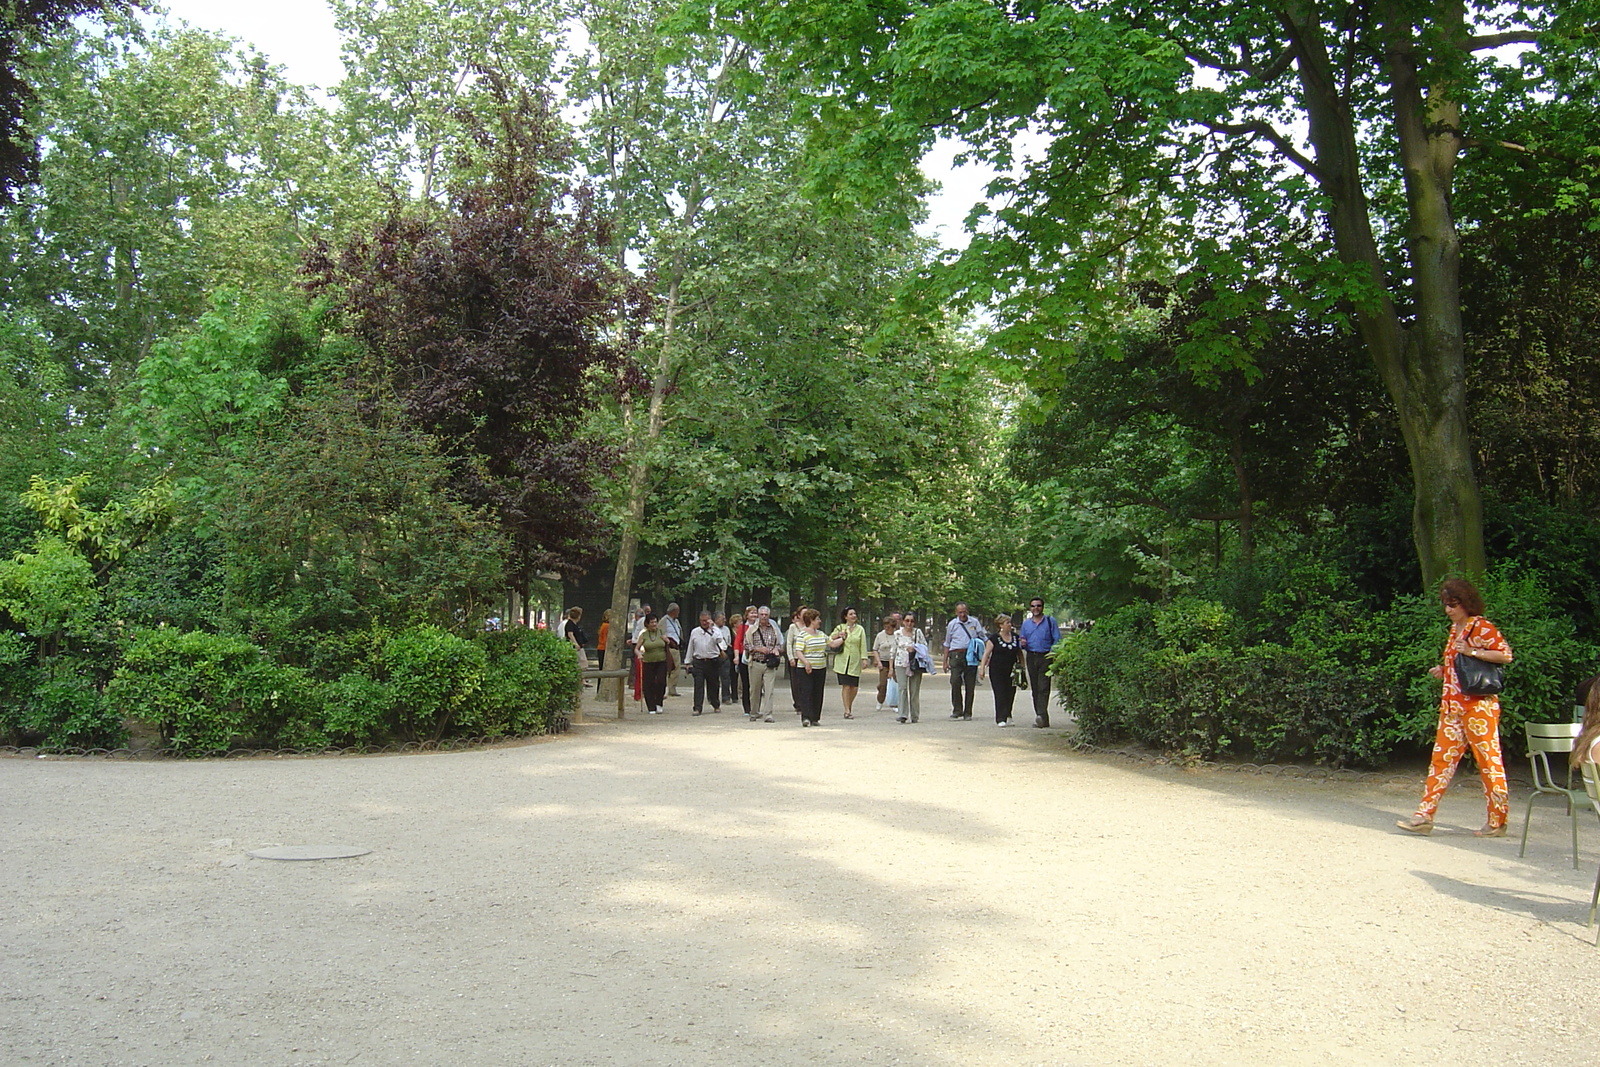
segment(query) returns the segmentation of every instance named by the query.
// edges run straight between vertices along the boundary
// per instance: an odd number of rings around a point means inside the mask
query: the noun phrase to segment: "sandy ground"
[[[1564,818],[1552,805],[1536,812],[1528,859],[1517,859],[1517,839],[1474,840],[1482,797],[1453,789],[1431,840],[1390,829],[1416,799],[1410,787],[1325,785],[1146,767],[1068,753],[1057,731],[995,729],[984,703],[974,722],[951,722],[941,678],[930,683],[917,727],[871,712],[844,723],[832,688],[821,729],[747,723],[736,713],[690,718],[683,698],[664,716],[595,723],[543,743],[443,755],[196,762],[0,761],[0,1063],[13,1064],[903,1064],[948,1065],[1600,1063],[1600,956],[1584,924],[1600,843],[1595,817],[1584,814],[1582,870],[1570,867]],[[294,843],[362,844],[374,852],[358,859],[290,864],[246,858],[247,849]]]

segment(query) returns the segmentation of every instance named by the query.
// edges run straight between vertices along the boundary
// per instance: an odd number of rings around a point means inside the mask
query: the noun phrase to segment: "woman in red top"
[[[1510,647],[1493,624],[1483,617],[1484,603],[1478,591],[1467,581],[1456,579],[1443,583],[1440,594],[1443,607],[1452,624],[1441,663],[1429,672],[1443,682],[1439,721],[1430,769],[1421,801],[1413,818],[1396,822],[1399,829],[1422,835],[1431,834],[1439,802],[1468,746],[1472,749],[1484,786],[1488,811],[1486,826],[1474,832],[1477,837],[1504,837],[1508,819],[1508,795],[1498,730],[1500,708],[1497,695],[1474,696],[1463,693],[1456,675],[1455,658],[1458,652],[1490,663],[1509,664],[1513,658]]]

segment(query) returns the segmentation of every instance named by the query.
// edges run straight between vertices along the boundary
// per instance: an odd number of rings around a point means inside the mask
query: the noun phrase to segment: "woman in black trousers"
[[[1011,726],[1012,709],[1017,690],[1015,682],[1015,669],[1022,651],[1021,639],[1012,628],[1010,615],[1001,614],[996,617],[996,633],[990,636],[979,671],[979,678],[990,675],[994,700],[996,725],[1003,727]]]

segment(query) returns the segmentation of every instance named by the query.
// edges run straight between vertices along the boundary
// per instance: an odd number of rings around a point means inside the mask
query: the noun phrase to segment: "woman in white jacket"
[[[895,677],[901,695],[897,722],[919,723],[920,709],[920,687],[924,671],[914,668],[912,660],[916,646],[920,645],[926,648],[927,642],[924,632],[916,626],[916,619],[914,613],[906,613],[903,618],[900,629],[896,631],[893,649],[893,661]]]

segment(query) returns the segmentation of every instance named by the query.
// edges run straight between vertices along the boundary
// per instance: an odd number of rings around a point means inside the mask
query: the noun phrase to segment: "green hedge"
[[[1065,707],[1075,714],[1083,739],[1100,744],[1136,741],[1174,753],[1259,761],[1311,760],[1336,765],[1379,766],[1399,752],[1426,748],[1436,727],[1439,684],[1426,673],[1440,658],[1448,627],[1435,596],[1402,597],[1382,611],[1367,611],[1314,585],[1309,589],[1286,587],[1263,596],[1257,611],[1248,616],[1214,601],[1182,596],[1162,606],[1131,605],[1101,620],[1090,631],[1067,635],[1052,657],[1052,669]],[[1571,621],[1552,612],[1549,597],[1536,578],[1501,572],[1482,583],[1489,615],[1517,653],[1502,698],[1502,736],[1509,752],[1521,754],[1524,722],[1569,720],[1573,687],[1600,663],[1600,648],[1575,638]]]
[[[282,711],[281,686],[287,671],[271,661],[260,648],[242,636],[162,629],[139,632],[129,644],[106,690],[106,698],[127,717],[157,728],[166,747],[181,755],[199,755],[223,751],[269,730]]]
[[[261,648],[242,636],[158,628],[135,634],[105,691],[106,707],[121,716],[157,727],[167,748],[181,755],[206,755],[243,747],[313,748],[440,740],[449,737],[502,737],[560,730],[580,693],[576,663],[555,635],[539,631],[516,631],[469,640],[434,626],[421,624],[389,634],[368,631],[356,642],[347,634],[330,636],[340,646],[327,660],[347,668],[324,680],[305,669],[276,662]]]

